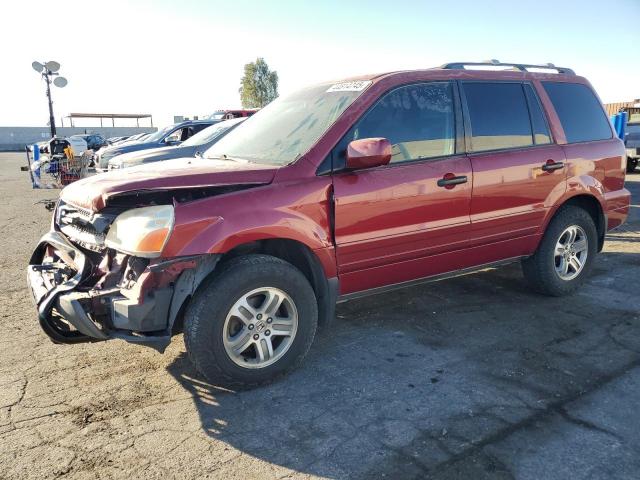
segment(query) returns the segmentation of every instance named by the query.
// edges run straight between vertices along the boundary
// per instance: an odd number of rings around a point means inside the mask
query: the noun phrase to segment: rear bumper
[[[204,276],[213,270],[218,257],[213,255],[203,255],[188,257],[180,257],[147,265],[137,276],[134,282],[122,281],[127,269],[119,264],[119,271],[106,271],[102,276],[121,274],[109,283],[110,287],[97,287],[103,283],[97,263],[59,232],[52,231],[43,236],[33,254],[27,272],[28,283],[37,307],[40,325],[45,333],[56,343],[77,343],[107,340],[116,338],[153,347],[162,352],[170,342],[173,324],[184,302],[193,293]]]

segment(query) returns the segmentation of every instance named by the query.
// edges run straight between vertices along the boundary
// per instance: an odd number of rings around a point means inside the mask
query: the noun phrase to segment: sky
[[[174,115],[206,115],[218,109],[240,107],[238,88],[245,64],[262,56],[278,74],[280,95],[313,83],[367,73],[427,68],[453,61],[480,61],[493,58],[506,62],[549,63],[572,68],[590,80],[604,102],[627,101],[640,97],[640,0],[557,0],[353,1],[344,0],[298,1],[211,0],[149,1],[24,0],[3,5],[0,27],[0,126],[44,126],[49,119],[44,82],[30,66],[33,61],[57,60],[62,66],[60,73],[68,79],[68,86],[52,90],[56,121],[71,112],[126,113],[152,113],[156,127],[172,123]],[[88,120],[75,126],[93,126]]]

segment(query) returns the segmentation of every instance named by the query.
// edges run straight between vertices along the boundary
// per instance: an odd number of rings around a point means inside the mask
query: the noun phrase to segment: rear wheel
[[[237,387],[250,387],[268,382],[294,368],[306,355],[314,338],[317,326],[317,302],[312,288],[305,276],[292,265],[277,258],[264,255],[250,255],[234,259],[223,265],[214,277],[201,287],[190,304],[185,316],[185,344],[190,358],[196,367],[213,384]]]
[[[639,158],[628,158],[627,161],[627,173],[631,173],[635,171],[637,167],[639,162]]]
[[[597,250],[597,230],[591,215],[583,209],[575,206],[564,206],[551,221],[535,254],[522,261],[524,275],[531,285],[538,291],[547,295],[560,296],[572,293],[584,282],[592,267]]]

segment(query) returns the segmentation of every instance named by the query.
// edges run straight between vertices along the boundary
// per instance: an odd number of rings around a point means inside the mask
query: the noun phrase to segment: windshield
[[[144,138],[145,142],[155,142],[160,140],[175,127],[172,125],[167,127],[163,129],[149,135],[148,137]]]
[[[236,158],[264,164],[279,165],[289,164],[307,152],[342,113],[362,92],[372,82],[368,81],[354,81],[335,84],[317,85],[277,99],[245,121],[242,127],[232,131],[205,152],[205,158]]]
[[[208,127],[194,135],[180,145],[182,146],[199,146],[208,143],[237,125],[245,119],[243,118],[229,120],[217,123]]]

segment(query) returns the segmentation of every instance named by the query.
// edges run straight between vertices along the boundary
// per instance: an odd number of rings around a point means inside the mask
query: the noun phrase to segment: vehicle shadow
[[[298,370],[270,385],[252,390],[233,392],[208,384],[195,370],[184,353],[176,358],[167,370],[193,398],[205,434],[255,458],[298,472],[332,478],[354,478],[424,476],[462,454],[473,445],[515,428],[552,404],[588,392],[606,372],[634,362],[640,349],[640,320],[629,312],[640,311],[640,302],[622,292],[635,279],[640,278],[640,262],[628,262],[637,252],[604,252],[592,279],[580,293],[566,298],[548,298],[533,293],[522,277],[518,264],[467,276],[392,292],[339,305],[336,320],[319,334],[306,361]]]

